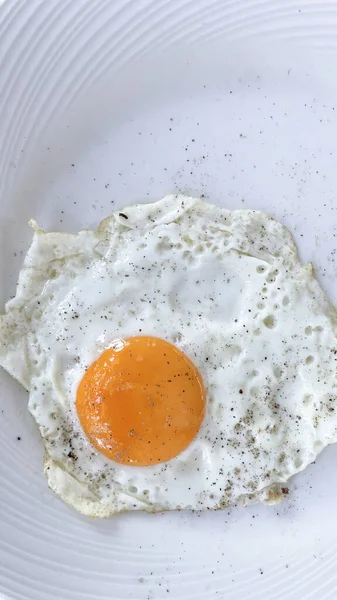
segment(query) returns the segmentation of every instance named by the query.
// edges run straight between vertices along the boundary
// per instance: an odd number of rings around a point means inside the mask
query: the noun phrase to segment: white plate
[[[336,234],[337,82],[337,3],[320,0],[9,0],[0,2],[0,173],[1,305],[14,291],[18,271],[31,237],[26,221],[33,215],[43,227],[70,231],[96,226],[111,210],[129,203],[154,200],[173,190],[200,195],[229,208],[246,207],[262,209],[286,224],[294,233],[303,259],[313,261],[318,277],[331,299],[337,304]],[[21,600],[148,600],[165,598],[203,600],[336,599],[337,522],[336,517],[337,447],[328,448],[311,467],[292,481],[290,497],[279,507],[249,507],[211,514],[174,513],[158,515],[132,514],[101,521],[82,518],[52,495],[42,474],[43,446],[27,409],[27,394],[1,371],[0,550],[0,597]]]

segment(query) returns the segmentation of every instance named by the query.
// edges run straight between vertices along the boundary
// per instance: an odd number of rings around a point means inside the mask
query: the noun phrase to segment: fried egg
[[[312,462],[325,446],[337,440],[337,327],[336,314],[315,278],[311,265],[301,265],[291,234],[286,228],[261,212],[249,210],[228,211],[195,198],[172,195],[152,204],[130,206],[103,221],[96,232],[86,230],[76,234],[44,233],[33,220],[34,238],[21,270],[15,298],[9,301],[0,320],[0,364],[29,391],[29,409],[40,429],[46,452],[45,471],[50,488],[67,503],[85,515],[104,517],[124,510],[219,509],[241,502],[273,502],[282,499],[282,490],[289,478]]]

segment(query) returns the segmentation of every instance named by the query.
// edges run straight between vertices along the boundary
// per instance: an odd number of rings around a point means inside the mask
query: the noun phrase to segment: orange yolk
[[[89,367],[81,381],[77,392],[76,407],[81,424],[87,436],[95,448],[116,462],[130,465],[151,465],[167,461],[179,454],[189,445],[196,435],[203,420],[205,409],[205,391],[199,371],[185,354],[169,343],[159,338],[144,336],[138,336],[119,341],[114,347],[107,350]]]

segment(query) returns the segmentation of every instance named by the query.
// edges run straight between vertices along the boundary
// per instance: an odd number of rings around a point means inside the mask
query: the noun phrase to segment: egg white
[[[249,210],[228,211],[191,197],[168,196],[156,203],[128,207],[103,221],[97,232],[83,231],[78,234],[44,233],[34,224],[34,238],[20,274],[15,298],[6,304],[6,312],[0,319],[0,364],[29,390],[29,409],[38,424],[46,449],[45,471],[50,487],[67,503],[86,515],[103,517],[122,510],[215,509],[250,500],[272,502],[282,498],[281,488],[289,478],[312,462],[323,448],[337,439],[336,366],[337,357],[336,316],[308,265],[301,266],[290,232],[265,214]],[[186,353],[200,370],[207,390],[207,413],[198,435],[184,452],[165,464],[146,467],[125,466],[112,462],[93,448],[83,432],[75,409],[76,389],[87,367],[117,339],[137,335],[155,335],[169,341]]]

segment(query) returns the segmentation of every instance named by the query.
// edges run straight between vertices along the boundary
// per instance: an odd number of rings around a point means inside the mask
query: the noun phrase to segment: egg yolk
[[[118,341],[115,345],[104,352],[87,370],[81,381],[77,392],[76,407],[81,424],[87,436],[94,447],[109,458],[119,463],[131,465],[152,465],[170,460],[184,450],[195,437],[203,420],[205,409],[205,390],[200,373],[189,358],[173,345],[159,338],[144,336],[137,336]]]

